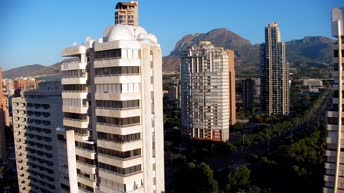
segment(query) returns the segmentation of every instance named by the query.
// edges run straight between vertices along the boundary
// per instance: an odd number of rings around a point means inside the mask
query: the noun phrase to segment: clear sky
[[[283,41],[303,38],[305,36],[325,36],[330,37],[330,12],[333,7],[344,7],[344,0],[219,0],[215,1],[207,0],[139,0],[139,22],[147,31],[156,35],[163,51],[163,55],[168,55],[174,47],[176,42],[185,35],[199,32],[204,33],[217,28],[226,28],[255,43],[260,43],[264,41],[264,27],[269,23],[275,21],[279,23]],[[20,66],[32,64],[50,65],[62,60],[60,54],[62,49],[72,46],[73,42],[82,43],[88,35],[96,40],[101,37],[104,30],[114,23],[114,7],[118,1],[114,0],[0,0],[0,65],[6,70]]]

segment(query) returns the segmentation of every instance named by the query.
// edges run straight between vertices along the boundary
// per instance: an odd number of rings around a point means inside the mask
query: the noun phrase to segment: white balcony
[[[91,174],[95,174],[96,168],[96,166],[95,165],[91,165],[77,161],[76,163],[76,167],[82,171],[87,172]]]
[[[113,181],[123,184],[133,183],[131,182],[135,181],[139,181],[140,182],[143,178],[143,174],[142,172],[138,172],[130,175],[123,175],[108,171],[100,168],[99,171],[99,176],[103,178],[110,179]]]
[[[66,98],[71,99],[86,99],[87,97],[87,90],[85,91],[62,91],[62,99]]]
[[[61,67],[61,71],[75,70],[79,70],[79,69],[81,70],[86,69],[87,63],[85,62],[75,61],[71,61],[73,62],[67,62],[62,64]]]
[[[96,126],[96,131],[98,132],[102,132],[111,134],[124,135],[132,134],[142,132],[142,125],[135,125],[123,127],[119,127],[108,125],[97,123]]]
[[[140,60],[138,59],[122,59],[118,57],[114,57],[112,58],[108,58],[99,60],[95,60],[94,63],[94,68],[103,68],[108,67],[125,66],[140,66]]]
[[[74,127],[79,128],[88,128],[89,123],[88,119],[86,120],[72,119],[64,118],[63,121],[64,126]]]
[[[125,168],[126,168],[137,165],[142,164],[143,164],[143,160],[142,156],[138,156],[130,158],[123,159],[117,158],[115,158],[111,156],[107,156],[103,154],[98,154],[98,161],[104,163],[118,167]]]
[[[141,116],[141,109],[136,109],[118,110],[106,108],[101,108],[97,107],[96,110],[96,116],[114,117],[120,118],[133,117],[137,116]]]
[[[142,140],[132,141],[134,142],[122,143],[117,143],[110,141],[102,140],[98,139],[97,142],[97,146],[118,151],[123,151],[121,152],[133,150],[135,149],[142,148],[143,144],[142,145]]]
[[[93,188],[95,188],[96,184],[96,182],[90,179],[80,175],[78,175],[77,178],[78,182],[79,182]]]
[[[80,114],[86,114],[88,110],[88,106],[82,106],[78,107],[70,106],[63,106],[63,112],[77,113]]]
[[[119,101],[126,100],[137,100],[141,99],[141,93],[95,93],[95,99],[98,100],[115,100]]]
[[[112,193],[123,193],[122,191],[118,191],[118,190],[111,189],[100,184],[99,187],[101,192]],[[144,193],[144,188],[142,187],[135,190],[129,191],[126,193]]]
[[[120,76],[96,76],[94,80],[95,82],[95,84],[105,84],[122,83],[140,83],[141,81],[141,77],[138,75],[122,75]]]
[[[75,133],[74,137],[75,139],[75,141],[82,142],[84,142],[88,140],[89,136],[88,134],[82,134],[84,135]]]
[[[77,84],[86,84],[87,82],[87,78],[85,75],[84,77],[72,78],[63,78],[61,79],[61,83],[62,85]]]
[[[63,57],[74,56],[84,54],[86,54],[86,47],[84,46],[76,46],[68,48],[67,48],[63,50],[61,54]]]
[[[90,150],[77,147],[75,149],[76,156],[77,155],[90,159],[95,159],[95,151]]]

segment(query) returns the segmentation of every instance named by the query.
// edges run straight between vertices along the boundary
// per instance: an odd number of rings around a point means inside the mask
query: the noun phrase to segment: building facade
[[[324,180],[325,182],[323,190],[324,193],[344,193],[344,175],[343,177],[344,169],[343,165],[344,161],[343,156],[343,130],[343,100],[343,75],[342,77],[343,69],[343,65],[344,47],[343,43],[344,33],[343,27],[344,13],[344,8],[340,9],[336,8],[332,10],[332,34],[337,40],[333,47],[334,49],[334,60],[333,58],[334,66],[333,76],[334,82],[333,87],[334,93],[332,101],[332,109],[328,113],[328,119],[327,134],[326,143],[327,143],[325,155],[326,156]]]
[[[0,67],[0,106],[0,163],[6,161],[6,134],[5,130],[6,122],[5,116],[6,118],[7,102],[6,98],[3,94],[2,87],[2,68]]]
[[[65,142],[66,147],[69,178],[70,192],[95,192],[105,193],[112,192],[117,193],[121,192],[142,193],[160,193],[165,191],[164,184],[164,154],[162,100],[162,57],[160,47],[155,36],[146,32],[147,31],[135,23],[126,23],[120,22],[122,12],[135,11],[131,13],[137,19],[137,1],[128,3],[117,3],[116,8],[116,25],[111,26],[104,31],[103,37],[96,41],[88,39],[85,45],[77,46],[64,49],[62,53],[63,57],[70,57],[75,59],[61,65],[63,90],[62,95],[64,117],[63,121],[65,132],[61,137]]]
[[[212,140],[217,141],[227,141],[229,138],[229,126],[236,123],[235,96],[235,82],[234,59],[234,51],[216,47],[208,41],[202,41],[185,52],[182,58],[181,69],[181,122],[183,135],[189,137],[196,139]]]
[[[261,109],[264,114],[269,116],[272,115],[285,115],[289,114],[289,70],[288,65],[286,61],[285,50],[285,44],[281,42],[281,38],[280,31],[279,27],[277,23],[270,23],[265,29],[265,43],[261,45]]]
[[[241,95],[244,110],[249,111],[253,111],[255,108],[257,103],[258,104],[259,104],[260,88],[260,80],[256,78],[246,78],[240,80],[241,91],[242,97]]]
[[[17,171],[19,189],[20,193],[37,192],[52,193],[56,193],[60,192],[60,185],[58,165],[58,157],[56,154],[58,151],[56,144],[57,140],[56,129],[57,128],[62,126],[62,110],[61,89],[53,90],[40,90],[23,92],[21,97],[12,98],[13,114],[13,125]]]

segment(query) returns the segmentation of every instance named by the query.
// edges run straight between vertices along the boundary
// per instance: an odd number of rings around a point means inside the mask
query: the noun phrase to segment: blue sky
[[[269,23],[275,21],[279,23],[283,41],[302,38],[306,36],[325,36],[330,37],[330,12],[333,7],[344,7],[344,0],[219,0],[215,1],[197,0],[139,0],[139,22],[147,31],[156,35],[163,50],[163,55],[167,55],[174,47],[176,42],[185,35],[199,32],[204,33],[217,28],[226,28],[255,43],[260,43],[264,41],[264,27]],[[114,7],[118,1],[110,0],[1,0],[0,4],[0,65],[6,70],[20,66],[32,64],[50,65],[62,60],[60,53],[63,48],[72,46],[73,42],[82,43],[88,35],[96,40],[101,37],[104,30],[114,22]]]

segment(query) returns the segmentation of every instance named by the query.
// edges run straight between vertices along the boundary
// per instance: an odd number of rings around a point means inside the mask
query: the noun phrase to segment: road
[[[319,126],[325,120],[325,116],[326,110],[324,110],[327,105],[328,100],[331,98],[331,94],[329,92],[326,96],[322,97],[322,100],[319,106],[312,113],[308,120],[302,124],[296,125],[288,132],[279,136],[272,137],[270,140],[264,141],[257,144],[253,144],[248,147],[240,147],[235,151],[230,154],[226,155],[220,155],[216,157],[207,158],[206,162],[210,164],[213,168],[219,171],[228,168],[235,168],[244,165],[248,165],[249,163],[247,158],[253,154],[259,156],[276,151],[280,145],[284,145],[292,142],[300,138],[308,129],[311,134],[311,129]]]

